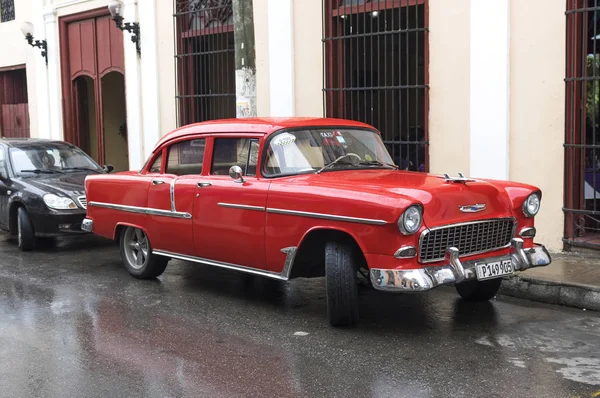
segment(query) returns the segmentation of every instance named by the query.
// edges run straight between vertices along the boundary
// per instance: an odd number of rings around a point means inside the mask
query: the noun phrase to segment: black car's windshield
[[[275,135],[269,142],[264,169],[264,174],[268,176],[286,175],[309,172],[319,173],[324,171],[352,169],[396,168],[378,133],[374,131],[342,128],[324,129],[320,128],[285,132]]]
[[[9,152],[11,161],[14,171],[17,175],[36,174],[65,173],[83,171],[87,171],[102,172],[102,168],[80,149],[67,143],[47,142],[34,142],[11,147]]]

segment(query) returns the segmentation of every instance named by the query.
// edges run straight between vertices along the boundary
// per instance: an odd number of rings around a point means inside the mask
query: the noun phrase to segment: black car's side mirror
[[[114,166],[113,166],[109,164],[108,165],[104,165],[103,168],[106,173],[109,173],[113,171],[114,170]]]

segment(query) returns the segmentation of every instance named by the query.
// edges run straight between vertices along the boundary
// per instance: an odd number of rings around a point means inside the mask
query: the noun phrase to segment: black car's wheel
[[[138,228],[131,227],[127,227],[125,231],[121,234],[120,241],[120,247],[121,257],[125,267],[130,274],[135,277],[141,279],[152,279],[162,274],[167,266],[168,258],[152,254],[152,250],[150,242],[144,231]]]
[[[329,323],[333,326],[344,326],[356,324],[359,318],[358,301],[357,261],[355,251],[348,245],[335,241],[326,243],[325,251],[326,285],[327,311]]]
[[[17,237],[18,247],[23,251],[30,251],[35,247],[36,239],[34,231],[33,225],[24,207],[19,207],[17,215]]]
[[[493,279],[481,281],[473,280],[455,284],[455,287],[459,295],[464,299],[468,301],[487,301],[495,297],[501,286],[502,282],[502,278],[497,278]]]

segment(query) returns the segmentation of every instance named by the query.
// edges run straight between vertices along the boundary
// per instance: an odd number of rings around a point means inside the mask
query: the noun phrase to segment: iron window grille
[[[235,60],[232,0],[174,0],[175,39],[176,91],[177,122],[179,126],[202,121],[234,117],[236,116],[235,101]]]
[[[429,102],[428,61],[429,54],[428,39],[428,0],[322,0],[323,12],[323,48],[325,63],[323,96],[326,116],[352,119],[370,124],[381,131],[383,140],[395,163],[403,169],[422,171],[429,171],[428,107]]]
[[[14,0],[0,0],[0,22],[6,22],[10,21],[15,20],[15,11]]]
[[[565,86],[566,90],[565,121],[565,205],[563,209],[565,216],[565,227],[563,240],[567,246],[580,246],[600,248],[600,42],[600,0],[567,0],[566,23],[567,49]]]

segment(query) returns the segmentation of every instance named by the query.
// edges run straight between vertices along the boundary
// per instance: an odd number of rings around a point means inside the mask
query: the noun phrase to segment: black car
[[[0,229],[8,231],[12,237],[17,237],[19,248],[24,251],[31,250],[35,247],[37,238],[45,238],[84,233],[81,228],[81,223],[86,214],[86,200],[84,182],[87,175],[92,174],[106,173],[112,170],[111,166],[102,167],[80,149],[72,144],[61,141],[38,139],[0,139]]]

